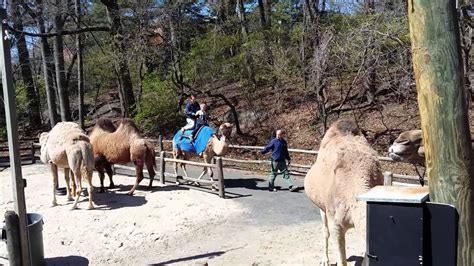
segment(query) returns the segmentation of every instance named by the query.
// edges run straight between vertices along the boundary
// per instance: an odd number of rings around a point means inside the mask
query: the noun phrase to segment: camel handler
[[[283,137],[285,134],[284,130],[280,129],[276,131],[276,138],[272,139],[260,152],[260,153],[264,154],[272,150],[271,163],[271,172],[269,178],[269,191],[274,192],[278,190],[274,186],[274,182],[279,172],[283,174],[283,178],[287,183],[289,187],[289,192],[295,192],[299,188],[291,183],[288,167],[291,163],[291,159],[289,155],[287,143]],[[288,164],[285,162],[288,161]]]

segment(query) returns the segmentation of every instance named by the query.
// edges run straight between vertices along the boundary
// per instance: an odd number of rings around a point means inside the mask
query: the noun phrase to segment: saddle
[[[176,149],[182,150],[187,152],[191,152],[195,153],[200,154],[205,150],[208,142],[212,135],[216,134],[215,130],[208,126],[202,126],[196,134],[193,143],[191,143],[189,138],[191,135],[193,130],[189,130],[185,131],[182,138],[180,129],[175,135],[173,139],[174,144]]]

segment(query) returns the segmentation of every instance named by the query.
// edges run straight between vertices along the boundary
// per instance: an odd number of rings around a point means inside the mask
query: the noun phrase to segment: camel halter
[[[426,171],[426,166],[421,163],[417,164],[415,164],[415,169],[417,173],[419,178],[419,182],[422,187],[424,186],[425,182],[424,183],[424,178]],[[420,173],[417,166],[418,165],[425,168],[422,175]]]

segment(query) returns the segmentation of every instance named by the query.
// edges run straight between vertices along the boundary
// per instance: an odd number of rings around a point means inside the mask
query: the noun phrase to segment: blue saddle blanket
[[[189,138],[193,130],[188,130],[184,132],[184,136],[188,136],[188,137],[184,137],[180,139],[181,135],[181,131],[179,131],[174,135],[173,141],[175,148],[189,152],[193,152],[198,154],[202,153],[205,149],[207,145],[209,138],[216,133],[212,128],[207,126],[203,126],[196,135],[192,145]]]

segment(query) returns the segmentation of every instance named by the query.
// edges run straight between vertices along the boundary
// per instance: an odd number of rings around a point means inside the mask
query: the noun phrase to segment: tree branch
[[[36,33],[23,31],[16,29],[11,26],[8,26],[9,30],[18,33],[33,37],[52,37],[59,36],[72,35],[81,33],[85,32],[106,31],[111,31],[111,28],[107,26],[96,26],[92,27],[80,28],[72,30],[63,30],[59,32],[43,33]]]

